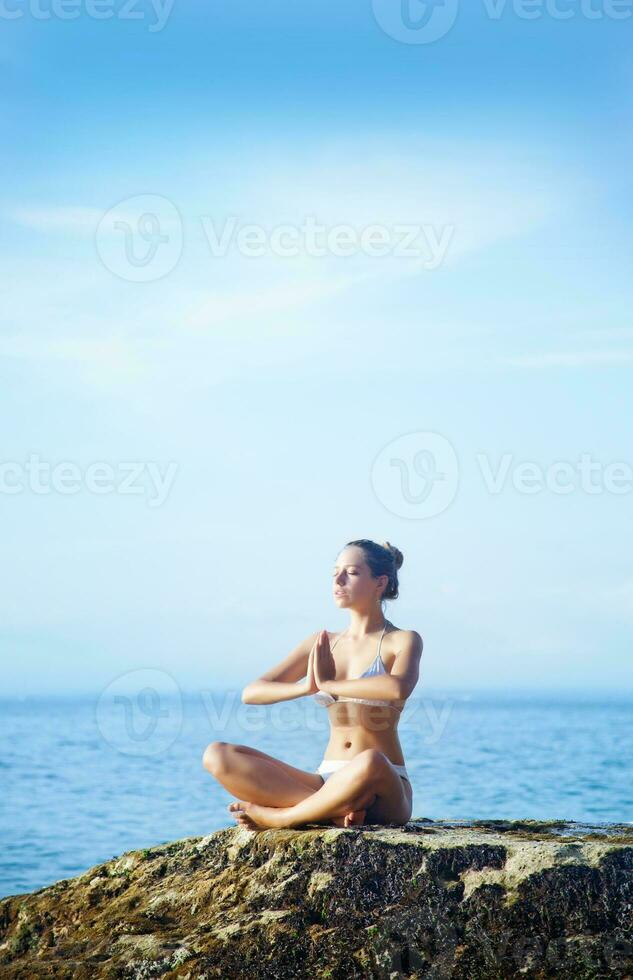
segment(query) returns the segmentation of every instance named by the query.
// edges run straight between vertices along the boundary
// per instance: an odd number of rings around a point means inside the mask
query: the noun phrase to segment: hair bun
[[[398,548],[393,546],[389,541],[383,542],[383,547],[390,551],[394,558],[396,570],[402,566],[403,562],[403,554]]]

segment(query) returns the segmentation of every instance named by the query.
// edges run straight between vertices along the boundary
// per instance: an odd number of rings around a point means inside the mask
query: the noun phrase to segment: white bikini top
[[[348,697],[340,696],[336,697],[326,692],[320,690],[312,696],[317,704],[326,707],[338,701],[345,701],[354,702],[372,705],[384,705],[388,706],[393,703],[387,700],[371,699]],[[378,646],[378,651],[374,660],[368,669],[358,678],[348,678],[349,680],[375,676],[387,673],[386,668],[380,654],[382,641],[387,625],[393,625],[389,621],[385,621],[385,625],[381,634]],[[340,638],[343,634],[341,632],[330,649],[333,650]]]

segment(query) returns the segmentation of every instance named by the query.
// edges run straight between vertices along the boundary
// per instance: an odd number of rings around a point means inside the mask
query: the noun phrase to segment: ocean
[[[239,690],[194,692],[181,696],[159,696],[150,687],[136,696],[25,697],[0,699],[1,852],[0,857],[0,896],[30,891],[82,872],[125,851],[237,825],[225,809],[233,797],[201,767],[204,747],[214,739],[246,744],[313,772],[321,760],[328,738],[327,711],[307,698],[261,707],[241,704]],[[437,819],[563,819],[584,822],[633,822],[633,697],[483,692],[433,692],[410,698],[400,720],[400,737],[414,792],[413,816]]]

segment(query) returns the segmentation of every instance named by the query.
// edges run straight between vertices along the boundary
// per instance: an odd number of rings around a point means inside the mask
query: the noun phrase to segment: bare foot
[[[285,808],[280,808],[263,806],[247,801],[239,801],[229,804],[228,809],[240,825],[252,830],[256,830],[287,827],[288,825],[285,821]]]
[[[351,811],[343,816],[336,817],[332,818],[332,823],[337,826],[342,827],[346,827],[359,826],[363,824],[366,816],[366,809],[360,809],[362,810]]]
[[[238,801],[236,802],[232,802],[227,808],[239,825],[251,830],[257,829],[246,813],[244,809],[243,810],[244,805],[243,801]]]

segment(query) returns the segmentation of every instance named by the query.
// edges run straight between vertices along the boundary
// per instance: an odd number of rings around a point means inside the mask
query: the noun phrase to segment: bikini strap
[[[394,625],[389,622],[391,621],[386,620],[385,625],[381,634],[378,647],[378,651],[375,659],[378,659],[380,656],[381,647],[383,638],[386,630],[387,625]]]
[[[338,634],[333,644],[331,645],[330,650],[332,651],[338,642],[341,637],[347,630],[347,629]]]
[[[387,626],[392,626],[393,624],[389,621],[385,619],[385,624],[382,631],[378,646],[378,650],[376,655],[375,660],[380,656],[382,642]],[[338,642],[341,637],[347,632],[347,628],[337,636],[333,644],[331,645],[330,650],[332,651]]]

